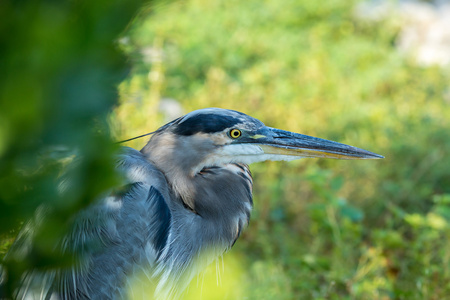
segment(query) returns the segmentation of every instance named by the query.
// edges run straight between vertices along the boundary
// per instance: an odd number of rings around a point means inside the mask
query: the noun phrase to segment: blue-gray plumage
[[[45,274],[30,273],[24,280],[24,287],[18,291],[18,298],[25,298],[31,295],[64,299],[111,299],[124,298],[126,294],[127,280],[136,272],[144,270],[149,278],[156,283],[156,298],[163,299],[178,297],[197,273],[234,245],[244,227],[248,224],[252,207],[252,179],[248,164],[268,160],[291,160],[306,157],[326,157],[342,159],[374,159],[383,157],[368,151],[334,142],[268,127],[258,120],[239,112],[215,108],[210,108],[192,112],[165,125],[156,131],[141,152],[124,146],[117,159],[117,169],[127,178],[123,188],[99,200],[80,214],[72,231],[62,242],[63,248],[79,251],[81,259],[72,269]]]

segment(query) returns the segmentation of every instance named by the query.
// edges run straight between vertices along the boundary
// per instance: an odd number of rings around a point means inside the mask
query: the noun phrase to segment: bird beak
[[[385,157],[366,150],[332,141],[291,132],[268,127],[264,127],[254,135],[249,137],[250,138],[249,142],[257,144],[264,152],[266,154],[300,157],[320,157],[338,159],[380,159]]]

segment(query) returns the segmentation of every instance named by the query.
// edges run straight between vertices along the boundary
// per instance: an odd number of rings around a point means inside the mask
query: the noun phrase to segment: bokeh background
[[[408,2],[339,0],[323,1],[302,0],[280,1],[195,0],[145,3],[137,1],[60,2],[37,1],[33,4],[7,4],[0,32],[8,43],[2,43],[2,75],[0,123],[0,176],[1,256],[5,254],[23,223],[44,205],[51,215],[44,224],[35,224],[34,246],[24,257],[6,264],[17,278],[28,267],[53,268],[65,260],[47,252],[68,225],[71,216],[117,182],[110,163],[117,146],[111,142],[150,132],[179,115],[203,107],[220,107],[238,110],[258,118],[270,126],[342,142],[384,155],[386,159],[375,161],[347,161],[308,159],[292,162],[267,162],[253,165],[255,206],[250,225],[230,252],[195,280],[186,295],[187,299],[371,299],[450,299],[450,3],[445,1]],[[56,188],[60,172],[75,157],[84,157],[71,172],[76,180],[72,190],[61,195]],[[145,289],[145,279],[137,279],[130,296],[140,300]],[[138,149],[146,144],[145,138],[126,143]]]

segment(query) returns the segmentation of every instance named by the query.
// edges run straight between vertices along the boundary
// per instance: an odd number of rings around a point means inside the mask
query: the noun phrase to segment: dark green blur
[[[37,209],[44,211],[47,215],[45,222],[35,223],[32,246],[20,262],[10,257],[3,263],[8,272],[9,281],[3,292],[9,294],[24,270],[30,268],[41,270],[49,269],[68,263],[69,259],[53,250],[60,236],[70,226],[71,216],[87,205],[100,194],[118,182],[111,161],[111,156],[116,148],[110,139],[106,116],[117,102],[117,85],[128,74],[126,60],[119,48],[117,40],[144,4],[143,0],[49,1],[17,1],[7,0],[0,3],[0,236],[0,258],[2,258],[22,224],[32,218]],[[62,168],[75,158],[78,162],[65,172],[71,183],[69,187],[62,192],[58,179],[62,172]]]

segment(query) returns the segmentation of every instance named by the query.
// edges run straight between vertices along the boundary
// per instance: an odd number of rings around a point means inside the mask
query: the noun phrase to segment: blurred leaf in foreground
[[[10,295],[25,269],[47,270],[65,262],[54,250],[61,236],[70,225],[72,215],[87,205],[117,181],[111,158],[116,146],[111,142],[106,124],[107,115],[117,100],[117,85],[127,72],[125,61],[115,42],[142,5],[143,0],[95,1],[17,1],[7,0],[0,3],[0,119],[0,215],[1,257],[5,255],[6,245],[10,243],[13,231],[34,215],[36,211],[46,215],[45,222],[40,222],[37,214],[32,230],[32,239],[19,257],[11,255],[2,263],[8,272],[7,294]],[[75,154],[78,162],[65,174],[70,177],[71,187],[62,192],[58,183],[62,168],[73,159]]]

